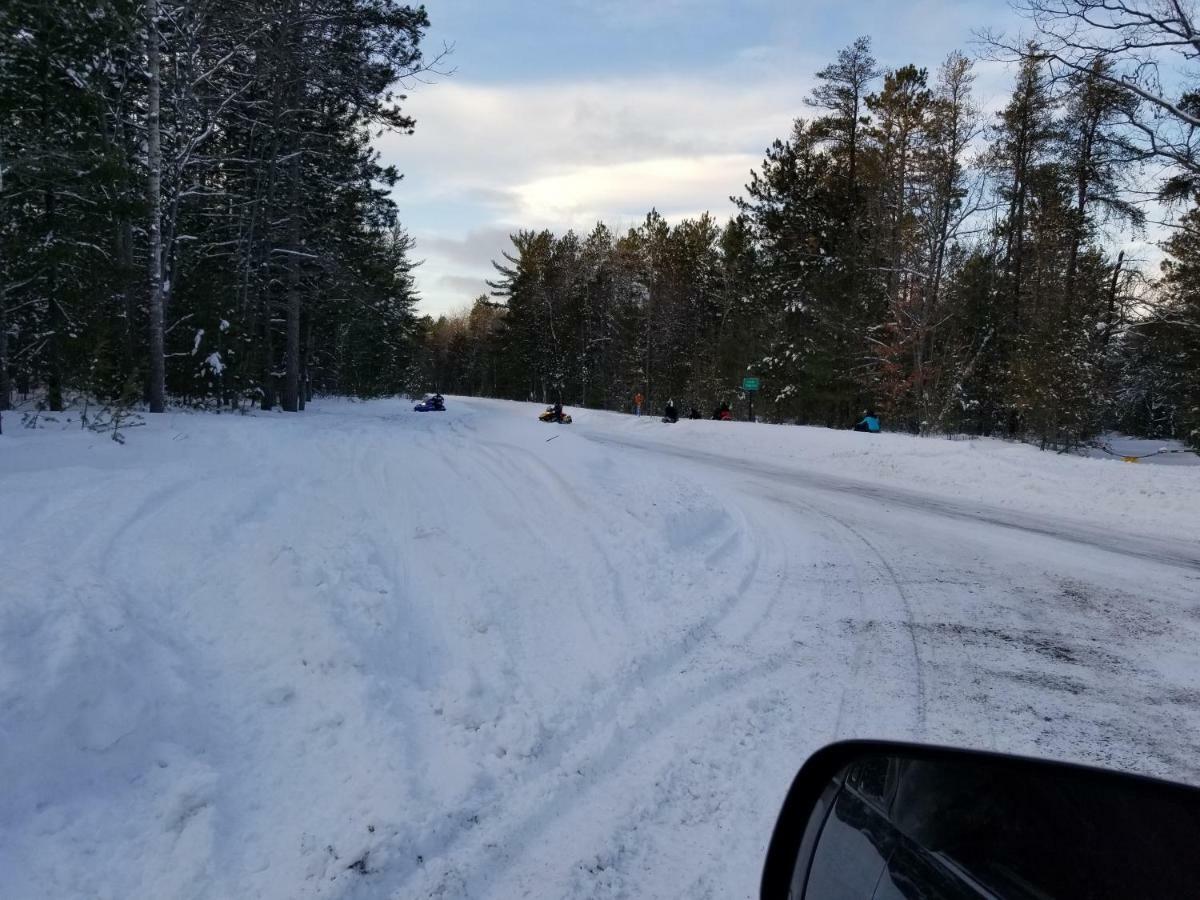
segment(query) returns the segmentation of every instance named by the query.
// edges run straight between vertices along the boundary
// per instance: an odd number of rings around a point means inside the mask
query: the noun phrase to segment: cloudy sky
[[[811,75],[858,35],[872,35],[877,57],[885,67],[913,62],[934,69],[952,48],[969,49],[973,31],[983,27],[1020,28],[1004,0],[451,0],[425,0],[433,26],[427,38],[430,49],[453,43],[453,75],[411,88],[407,109],[419,120],[414,136],[384,136],[378,143],[385,161],[397,164],[405,177],[395,192],[403,221],[417,240],[422,309],[433,314],[464,307],[481,292],[512,232],[521,226],[587,230],[598,218],[619,229],[636,224],[652,206],[671,218],[708,211],[722,219],[733,211],[728,197],[739,192],[771,141],[786,134],[814,80]],[[977,91],[987,107],[1001,102],[1008,76],[991,63],[981,67]]]

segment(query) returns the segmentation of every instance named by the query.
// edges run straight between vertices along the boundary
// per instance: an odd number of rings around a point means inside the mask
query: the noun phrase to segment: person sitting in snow
[[[679,416],[678,411],[674,403],[673,399],[670,399],[666,405],[663,418],[664,422],[674,423],[678,421]]]
[[[864,416],[852,429],[857,432],[874,433],[880,433],[881,429],[880,420],[876,414],[875,410],[871,409]]]
[[[698,408],[692,405],[689,415],[689,419],[696,420],[702,419],[702,415]]]

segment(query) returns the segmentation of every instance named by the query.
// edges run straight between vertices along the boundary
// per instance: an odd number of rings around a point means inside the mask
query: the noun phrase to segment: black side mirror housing
[[[1076,765],[982,752],[873,741],[851,741],[830,745],[814,754],[795,777],[768,848],[761,887],[763,900],[840,900],[920,897],[939,898],[1001,897],[1026,898],[1175,898],[1200,895],[1200,789],[1150,778]]]

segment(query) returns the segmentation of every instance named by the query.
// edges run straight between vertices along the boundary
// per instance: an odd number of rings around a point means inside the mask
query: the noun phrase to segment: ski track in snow
[[[969,476],[947,467],[945,490],[925,492],[932,475],[896,483],[912,446],[951,467],[959,449],[879,438],[866,465],[855,449],[805,465],[806,441],[843,442],[803,429],[762,431],[705,422],[674,425],[581,411],[570,428],[538,424],[535,405],[450,399],[448,413],[415,414],[401,402],[318,401],[303,417],[172,415],[153,420],[122,448],[86,432],[44,431],[0,439],[0,531],[5,549],[0,594],[0,810],[0,863],[6,897],[753,897],[773,819],[794,771],[815,748],[838,737],[893,737],[1074,759],[1200,783],[1192,738],[1200,721],[1200,547],[1182,535],[1200,492],[1191,468],[1137,472],[1120,501],[1128,522],[1143,524],[1169,489],[1175,534],[1111,534],[1082,518],[1075,484],[1128,469],[982,445],[964,458],[996,453],[998,477],[1026,487],[1046,459],[1065,482],[1062,519],[1045,514],[1055,498],[1042,488],[1001,508],[971,494]]]

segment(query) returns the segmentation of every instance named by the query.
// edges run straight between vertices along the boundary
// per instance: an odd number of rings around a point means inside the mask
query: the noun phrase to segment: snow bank
[[[1100,436],[1097,442],[1100,446],[1084,448],[1077,453],[1092,458],[1109,460],[1127,457],[1136,457],[1139,464],[1176,466],[1200,466],[1200,454],[1185,446],[1182,441],[1134,438],[1124,435],[1109,433]]]
[[[918,491],[924,495],[1079,522],[1095,527],[1177,537],[1200,535],[1200,458],[1192,454],[1173,454],[1171,467],[1128,463],[1097,451],[1092,459],[1041,451],[1029,445],[986,438],[966,439],[926,438],[888,433],[873,435],[811,427],[682,420],[667,426],[657,418],[580,410],[575,421],[607,437],[616,436],[639,443],[707,453],[808,473],[821,473],[867,484],[880,484]],[[1162,447],[1178,448],[1168,442],[1126,442],[1119,445],[1143,453]]]

